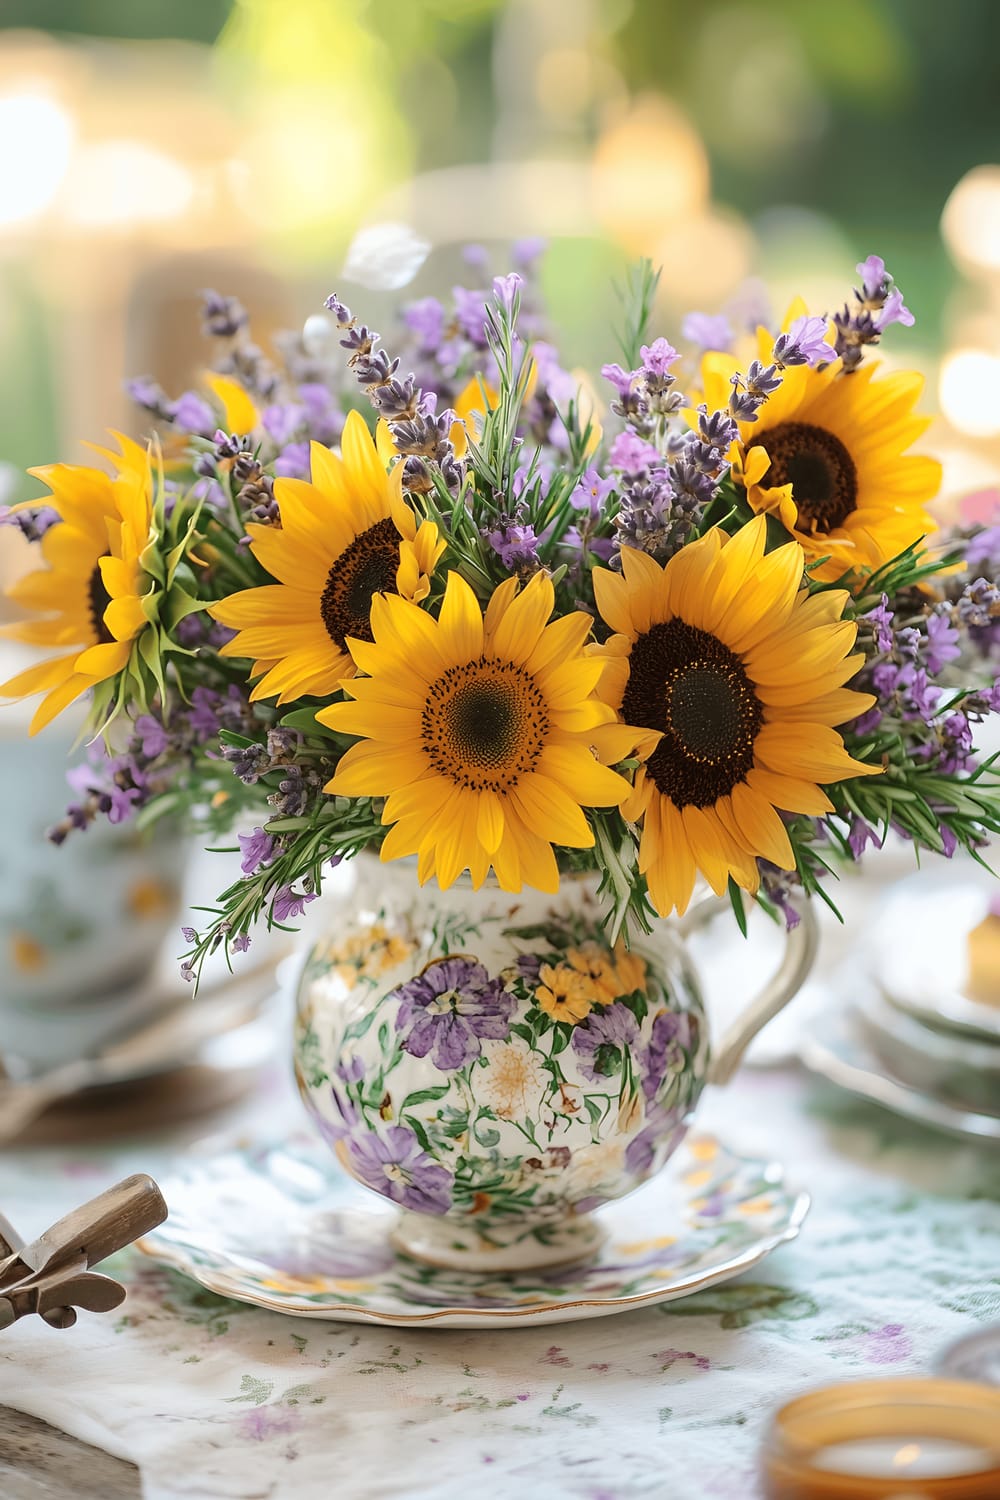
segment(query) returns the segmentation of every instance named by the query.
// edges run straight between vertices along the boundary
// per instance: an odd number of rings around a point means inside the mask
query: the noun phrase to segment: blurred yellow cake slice
[[[968,998],[1000,1008],[1000,902],[995,897],[986,916],[970,931],[967,942],[968,974],[965,988]]]

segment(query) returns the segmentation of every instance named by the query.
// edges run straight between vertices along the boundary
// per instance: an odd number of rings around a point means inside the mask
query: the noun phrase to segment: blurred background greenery
[[[79,455],[78,440],[133,421],[120,390],[124,374],[153,372],[174,390],[198,364],[197,291],[208,284],[249,298],[259,330],[301,321],[337,285],[356,229],[384,222],[408,223],[433,249],[410,291],[387,287],[377,266],[360,268],[368,289],[351,297],[378,325],[392,302],[457,280],[464,241],[486,242],[500,271],[509,239],[539,233],[551,242],[543,279],[569,364],[613,359],[611,279],[640,252],[664,264],[658,330],[676,338],[684,310],[724,308],[754,276],[762,279],[778,308],[799,290],[819,312],[844,299],[857,259],[882,253],[918,318],[912,335],[894,330],[889,356],[923,365],[942,413],[932,436],[946,459],[950,493],[994,483],[1000,463],[1000,117],[996,109],[1000,6],[990,0],[838,0],[836,5],[774,0],[269,0],[0,0],[0,454],[8,499],[36,492],[17,472],[26,464]]]

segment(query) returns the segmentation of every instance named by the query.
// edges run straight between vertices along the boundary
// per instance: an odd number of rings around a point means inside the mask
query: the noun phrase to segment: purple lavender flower
[[[894,640],[893,629],[893,612],[889,607],[887,595],[883,594],[879,605],[860,618],[870,623],[873,629],[876,647],[880,653],[890,653],[893,649]]]
[[[601,368],[601,375],[613,385],[621,398],[625,401],[629,397],[635,382],[639,377],[641,372],[625,370],[616,362],[604,364]]]
[[[499,555],[504,567],[513,572],[534,571],[538,565],[537,549],[540,541],[531,524],[525,524],[519,516],[509,516],[503,515],[498,526],[485,534],[490,547]]]
[[[173,421],[186,432],[202,436],[209,436],[214,432],[216,424],[214,415],[208,403],[196,392],[187,391],[171,404],[169,410]]]
[[[690,312],[682,321],[682,333],[684,338],[704,351],[728,352],[732,349],[734,335],[727,318],[721,315],[712,315],[700,312]]]
[[[218,734],[220,726],[218,714],[220,695],[213,690],[203,686],[198,686],[192,691],[191,706],[187,713],[188,725],[198,741],[205,742],[214,739]]]
[[[898,322],[905,327],[913,326],[915,319],[913,313],[905,306],[902,294],[897,288],[893,288],[889,293],[881,311],[875,315],[874,321],[880,333],[893,324]]]
[[[881,849],[883,841],[875,829],[861,816],[855,815],[852,819],[848,836],[848,843],[854,860],[860,860],[866,848],[870,844],[877,849]]]
[[[472,269],[481,272],[485,271],[489,262],[489,255],[484,245],[477,243],[469,243],[463,246],[462,253],[463,262]]]
[[[878,343],[885,328],[896,322],[910,327],[915,320],[904,304],[901,292],[893,286],[893,279],[887,272],[882,258],[871,254],[855,268],[862,280],[861,289],[855,289],[855,303],[834,314],[836,333],[836,352],[841,357],[846,373],[854,370],[861,364],[866,346]]]
[[[251,943],[251,936],[248,934],[239,934],[231,940],[231,947],[234,951],[244,953],[249,950]]]
[[[236,297],[224,296],[210,289],[202,291],[202,313],[203,329],[206,334],[214,337],[227,338],[233,337],[249,322],[247,312]]]
[[[664,337],[659,337],[650,345],[643,345],[640,351],[644,370],[660,377],[667,376],[670,372],[670,367],[678,358],[677,352]]]
[[[309,442],[302,441],[288,444],[276,458],[273,465],[276,477],[310,479],[311,463]]]
[[[139,717],[135,722],[135,732],[139,739],[142,754],[148,760],[154,760],[167,748],[170,742],[169,734],[161,721],[151,715],[147,714]]]
[[[828,323],[826,318],[816,316],[802,315],[793,321],[788,331],[779,335],[774,344],[773,357],[779,368],[805,364],[813,366],[831,362],[836,356],[836,349],[827,341]]]
[[[265,408],[261,416],[262,425],[274,442],[280,447],[286,445],[303,423],[305,416],[305,410],[300,404],[292,403],[275,403]]]
[[[414,1132],[404,1125],[391,1125],[383,1136],[345,1136],[344,1141],[351,1168],[363,1183],[402,1207],[423,1213],[446,1214],[451,1206],[453,1183],[451,1174],[426,1154]]]
[[[258,869],[270,863],[276,851],[276,840],[262,828],[256,827],[250,835],[237,834],[242,856],[241,867],[244,874],[249,875],[256,873]]]
[[[540,237],[526,237],[513,242],[511,254],[514,264],[524,270],[530,270],[534,264],[545,252],[547,248],[547,243],[545,239]]]
[[[36,508],[18,509],[5,505],[0,505],[0,525],[12,525],[18,527],[25,539],[32,543],[40,541],[49,529],[62,519],[54,507],[43,505]]]
[[[987,526],[970,538],[966,549],[965,564],[970,574],[974,575],[982,571],[989,571],[994,577],[1000,570],[1000,525]]]
[[[656,448],[629,430],[625,430],[616,436],[611,446],[609,460],[610,466],[630,475],[639,475],[660,462],[660,456]]]
[[[456,320],[462,333],[477,348],[482,349],[487,346],[485,311],[485,302],[482,292],[456,286],[453,290]]]
[[[432,962],[422,973],[395,991],[400,1004],[395,1022],[404,1050],[419,1058],[432,1054],[433,1065],[442,1071],[458,1070],[481,1055],[481,1039],[502,1040],[508,1036],[516,1000],[506,993],[500,979],[491,979],[484,966],[466,958],[453,957]]]
[[[856,266],[856,271],[862,280],[861,296],[868,302],[880,307],[891,279],[887,277],[884,259],[872,253],[862,262]]]
[[[435,354],[439,349],[443,339],[445,320],[444,308],[439,300],[433,297],[426,297],[410,304],[403,310],[402,317],[404,323],[416,336],[420,353],[427,355]]]
[[[280,888],[273,899],[272,914],[276,922],[284,922],[297,918],[302,915],[307,904],[316,899],[316,892],[297,893],[290,884]]]
[[[596,468],[589,468],[581,476],[569,497],[570,504],[578,511],[587,511],[591,522],[595,523],[604,520],[605,502],[615,490],[616,483],[613,477],[603,479]]]
[[[298,386],[297,395],[303,409],[309,437],[325,446],[331,446],[339,439],[344,426],[345,418],[329,389],[320,382],[303,382]]]
[[[588,1079],[598,1082],[621,1071],[623,1050],[634,1046],[639,1040],[639,1028],[634,1014],[624,1003],[618,1001],[591,1014],[574,1028],[572,1044],[579,1057],[581,1070]]]
[[[511,272],[506,275],[495,277],[492,284],[493,295],[499,304],[508,312],[512,311],[515,300],[524,284],[524,278],[516,272]]]
[[[950,661],[957,659],[961,654],[959,643],[959,634],[946,613],[934,612],[926,620],[927,642],[926,658],[929,671],[936,675]]]

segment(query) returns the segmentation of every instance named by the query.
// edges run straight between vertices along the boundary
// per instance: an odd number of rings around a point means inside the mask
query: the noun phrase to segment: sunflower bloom
[[[343,432],[341,458],[316,442],[311,444],[311,482],[280,478],[274,483],[282,527],[248,525],[252,553],[277,583],[234,593],[211,608],[212,617],[238,632],[220,654],[253,659],[252,675],[259,677],[252,699],[276,698],[280,705],[305,695],[329,696],[357,671],[346,640],[372,641],[370,614],[373,597],[385,591],[416,602],[428,595],[429,578],[445,546],[433,522],[420,523],[402,497],[402,465],[388,472],[360,413],[350,413]]]
[[[470,587],[457,573],[450,573],[439,619],[394,594],[376,596],[371,613],[374,642],[350,641],[359,670],[369,674],[344,684],[352,699],[320,710],[319,721],[338,731],[365,737],[346,752],[326,790],[334,795],[386,797],[383,822],[392,825],[380,851],[385,861],[416,853],[421,883],[435,875],[445,889],[467,868],[477,889],[492,866],[503,890],[519,891],[524,883],[553,893],[560,882],[552,845],[592,848],[595,836],[582,807],[618,806],[629,793],[628,783],[594,756],[613,764],[629,753],[637,738],[595,694],[605,665],[582,650],[592,622],[578,611],[547,625],[554,606],[554,589],[547,575],[537,573],[519,594],[514,578],[498,586],[484,615]]]
[[[899,372],[875,379],[876,361],[844,376],[839,359],[821,369],[800,366],[785,370],[780,385],[763,406],[756,422],[740,424],[740,442],[732,456],[734,477],[745,486],[750,506],[758,513],[774,513],[803,548],[808,561],[829,559],[812,572],[815,578],[830,581],[850,570],[873,570],[937,529],[925,508],[940,487],[941,465],[932,458],[904,452],[929,427],[929,420],[913,414],[925,382],[917,372]],[[703,382],[709,410],[726,406],[737,363],[728,356],[712,353],[703,360]],[[769,333],[761,339],[766,363],[772,341]]]
[[[44,693],[29,730],[35,734],[85,691],[123,671],[129,660],[134,642],[149,622],[142,599],[153,587],[138,562],[149,539],[152,511],[152,474],[148,453],[130,439],[115,433],[121,452],[96,449],[113,464],[115,475],[91,467],[57,464],[29,470],[52,489],[49,503],[61,517],[43,536],[40,545],[47,566],[23,577],[7,593],[19,605],[43,615],[6,627],[5,633],[28,643],[60,648],[59,653],[0,684],[0,695],[16,699]]]
[[[637,549],[622,548],[623,575],[596,569],[594,579],[598,608],[615,635],[595,652],[609,662],[601,690],[626,721],[648,731],[632,795],[621,811],[629,821],[643,822],[638,860],[658,912],[685,912],[699,871],[720,896],[731,878],[752,893],[759,885],[758,857],[790,870],[795,861],[780,811],[818,816],[833,810],[822,785],[876,771],[851,758],[835,728],[866,711],[875,699],[844,687],[863,662],[851,654],[857,626],[840,618],[848,593],[836,589],[811,596],[802,586],[804,555],[798,542],[787,543],[765,556],[766,519],[761,515],[728,540],[716,529],[680,551],[663,568]]]

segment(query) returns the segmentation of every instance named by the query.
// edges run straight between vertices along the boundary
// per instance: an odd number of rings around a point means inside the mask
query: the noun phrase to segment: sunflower
[[[638,861],[660,914],[686,910],[698,871],[720,896],[731,878],[751,893],[759,887],[758,857],[790,870],[795,861],[780,811],[818,816],[833,809],[821,785],[874,772],[849,756],[835,727],[866,711],[875,699],[844,687],[863,662],[861,655],[850,655],[857,626],[840,618],[847,594],[837,589],[810,596],[802,587],[804,556],[798,542],[787,543],[765,556],[766,519],[761,515],[728,539],[716,528],[672,557],[663,568],[640,550],[622,548],[623,574],[594,570],[597,606],[615,635],[593,651],[609,663],[600,691],[627,722],[648,730],[632,794],[622,811],[628,821],[643,821]]]
[[[370,613],[374,596],[387,591],[415,601],[427,596],[431,574],[445,546],[434,522],[420,522],[402,498],[402,466],[397,464],[389,474],[361,415],[352,411],[343,430],[341,458],[316,442],[311,444],[311,482],[280,478],[274,483],[282,526],[248,525],[253,555],[277,582],[230,595],[210,608],[214,618],[238,632],[220,654],[255,659],[251,675],[260,677],[251,698],[276,698],[280,705],[303,695],[328,696],[357,670],[347,646],[348,637],[371,643]]]
[[[450,572],[439,619],[393,594],[376,597],[371,607],[374,643],[350,642],[359,669],[370,674],[344,684],[353,700],[324,708],[316,717],[334,730],[366,737],[346,752],[326,790],[334,795],[386,797],[383,822],[392,825],[381,847],[384,861],[416,853],[421,883],[435,874],[444,889],[467,867],[478,889],[492,864],[501,888],[518,892],[524,884],[555,892],[560,881],[552,845],[592,848],[595,836],[582,807],[619,805],[629,793],[628,783],[594,756],[614,764],[630,752],[637,736],[616,722],[615,712],[595,695],[605,664],[582,652],[592,621],[579,611],[547,624],[554,605],[554,588],[547,574],[537,573],[519,594],[513,577],[496,588],[484,615],[468,583]]]
[[[874,379],[877,361],[845,376],[838,359],[820,370],[804,365],[784,370],[781,384],[762,407],[756,422],[740,424],[740,442],[732,455],[734,476],[746,489],[748,501],[756,512],[774,513],[803,548],[808,561],[829,559],[812,572],[820,580],[834,580],[849,570],[876,569],[937,528],[925,508],[940,487],[941,465],[934,459],[904,452],[929,426],[929,420],[913,414],[925,382],[917,372],[901,372]],[[738,364],[728,355],[708,354],[701,369],[708,410],[725,408]],[[761,331],[761,358],[767,363],[774,337]]]
[[[15,699],[45,693],[29,728],[33,735],[84,692],[122,671],[130,659],[134,641],[149,622],[142,600],[155,587],[142,570],[139,559],[149,539],[153,488],[149,455],[132,440],[115,433],[121,452],[96,448],[114,466],[114,476],[92,467],[59,464],[39,467],[28,471],[51,488],[49,503],[61,518],[43,536],[40,545],[47,567],[28,574],[9,589],[7,596],[28,609],[44,613],[44,618],[28,619],[6,628],[5,633],[28,643],[62,648],[59,654],[31,667],[0,685],[0,695]]]

